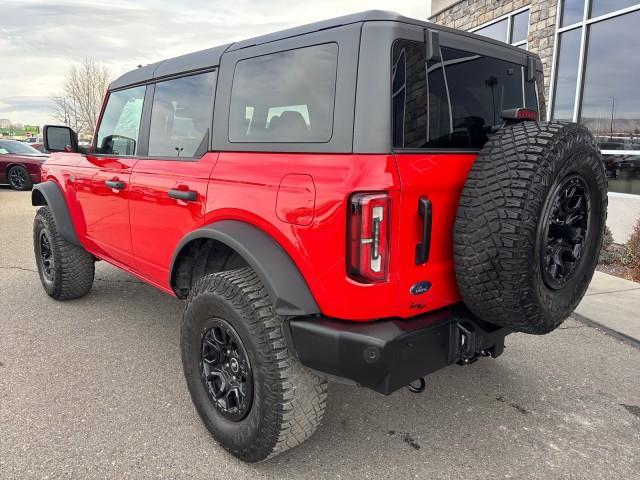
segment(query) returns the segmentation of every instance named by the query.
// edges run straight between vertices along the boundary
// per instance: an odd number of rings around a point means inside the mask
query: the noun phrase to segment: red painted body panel
[[[476,154],[421,154],[376,155],[213,152],[196,161],[161,159],[121,159],[63,154],[56,155],[46,165],[45,175],[59,183],[64,189],[80,241],[94,254],[142,278],[165,291],[171,292],[169,272],[171,258],[181,238],[200,226],[228,219],[244,221],[266,232],[287,252],[300,270],[324,315],[352,321],[367,321],[388,317],[407,318],[460,301],[453,268],[452,232],[459,195]],[[391,221],[389,281],[375,284],[358,283],[347,276],[347,222],[349,199],[354,192],[374,192],[389,191],[391,199]],[[430,258],[425,265],[415,265],[415,247],[421,240],[421,218],[418,213],[418,199],[425,196],[432,202],[433,222]],[[186,189],[197,191],[197,201],[186,203],[167,196],[168,189]],[[410,293],[411,286],[420,281],[431,281],[432,289],[416,297]],[[117,178],[127,183],[127,189],[115,192],[104,186],[104,180]]]
[[[170,265],[173,253],[182,238],[192,231],[203,225],[209,178],[218,156],[218,153],[208,153],[197,161],[192,161],[146,158],[138,162],[134,168],[130,183],[130,212],[132,241],[135,258],[135,268],[143,276],[168,287]],[[170,198],[167,192],[172,189],[197,191],[197,199],[194,203]]]

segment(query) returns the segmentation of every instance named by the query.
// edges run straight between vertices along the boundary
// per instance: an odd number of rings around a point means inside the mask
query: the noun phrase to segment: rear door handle
[[[419,200],[418,211],[419,215],[423,218],[422,241],[416,247],[416,264],[419,265],[426,263],[429,257],[431,240],[432,218],[432,203],[426,198],[422,196]]]
[[[114,180],[108,180],[104,182],[106,186],[112,189],[123,190],[126,186],[125,182]]]
[[[192,202],[197,200],[197,192],[190,190],[182,190],[172,189],[168,191],[169,197],[180,200],[186,201],[190,201]]]

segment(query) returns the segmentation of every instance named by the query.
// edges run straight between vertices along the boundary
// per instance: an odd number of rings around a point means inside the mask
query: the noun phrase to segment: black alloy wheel
[[[38,259],[40,263],[41,270],[46,279],[50,281],[54,281],[54,259],[50,241],[45,230],[41,230],[38,245],[38,252],[39,254]]]
[[[222,416],[231,421],[241,421],[250,410],[253,398],[253,376],[249,359],[240,337],[231,325],[223,319],[215,318],[207,329],[203,332],[200,361],[201,377],[210,396],[211,401]]]
[[[541,231],[539,247],[542,277],[546,285],[551,289],[557,290],[563,287],[572,276],[582,260],[590,222],[591,196],[585,179],[580,174],[570,174],[557,184],[548,197],[543,213],[545,221],[545,226]]]
[[[19,166],[15,166],[10,169],[8,173],[8,177],[9,183],[12,188],[16,190],[24,190],[29,182],[28,172],[23,167]]]

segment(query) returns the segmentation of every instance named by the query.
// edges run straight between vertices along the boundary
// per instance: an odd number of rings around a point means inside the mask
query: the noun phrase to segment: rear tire
[[[17,165],[10,168],[7,173],[7,178],[12,189],[16,190],[21,191],[31,190],[33,185],[28,172],[23,166]]]
[[[591,280],[599,255],[606,221],[607,193],[605,169],[595,141],[587,129],[579,124],[554,122],[550,123],[525,122],[502,129],[492,136],[480,153],[469,174],[459,203],[454,234],[454,255],[457,282],[464,302],[480,319],[524,333],[543,334],[552,331],[570,315],[582,298]]]
[[[288,351],[282,331],[282,318],[275,313],[267,292],[255,272],[249,267],[207,275],[199,279],[191,290],[184,314],[181,332],[181,347],[184,372],[192,400],[201,419],[216,441],[232,454],[244,461],[251,462],[263,461],[299,444],[311,436],[320,423],[325,410],[327,381],[307,369]],[[235,388],[239,393],[229,396]]]
[[[57,231],[54,218],[49,208],[45,206],[38,209],[34,222],[33,236],[34,244],[34,250],[38,271],[42,285],[48,295],[57,300],[67,300],[81,297],[87,294],[92,287],[95,272],[94,257],[80,246],[71,243],[64,239]]]

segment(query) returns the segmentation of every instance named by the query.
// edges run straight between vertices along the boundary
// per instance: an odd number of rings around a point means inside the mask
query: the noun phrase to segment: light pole
[[[610,128],[610,140],[614,139],[613,138],[612,136],[613,132],[614,114],[615,108],[615,97],[609,97],[612,101],[611,113]]]

